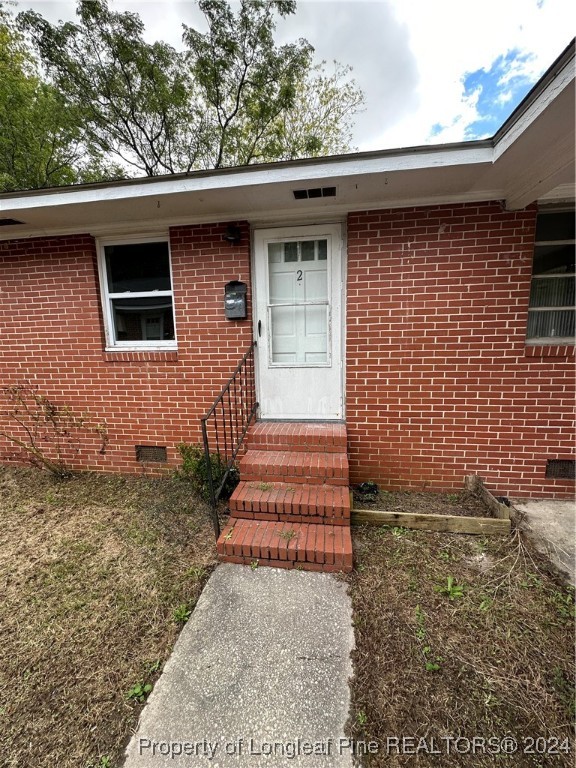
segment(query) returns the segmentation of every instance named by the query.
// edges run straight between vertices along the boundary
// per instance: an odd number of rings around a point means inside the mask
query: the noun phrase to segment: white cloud
[[[366,110],[357,117],[355,139],[361,150],[412,146],[424,143],[458,141],[465,139],[467,127],[478,120],[478,91],[464,96],[462,81],[466,74],[482,69],[489,70],[498,58],[516,49],[520,55],[502,75],[499,84],[503,91],[498,100],[513,107],[511,90],[507,86],[512,78],[521,75],[533,84],[568,43],[575,27],[574,0],[485,0],[481,3],[464,0],[299,0],[296,14],[277,25],[279,41],[305,37],[315,46],[317,59],[336,60],[354,67],[353,74],[367,95]],[[112,8],[138,12],[144,20],[148,39],[163,39],[179,48],[181,41],[181,24],[203,25],[203,18],[192,0],[112,0]],[[19,0],[19,9],[33,7],[52,21],[74,18],[75,1]]]
[[[481,4],[463,0],[409,0],[390,0],[396,17],[409,28],[409,47],[416,61],[418,80],[416,88],[419,106],[389,129],[382,131],[376,139],[363,143],[363,149],[413,145],[429,142],[432,126],[439,124],[449,127],[433,136],[434,143],[464,140],[466,128],[478,119],[477,99],[463,96],[462,80],[466,74],[481,69],[489,70],[495,59],[514,49],[531,56],[515,64],[514,75],[523,74],[533,83],[569,42],[574,25],[573,0],[546,0],[540,4],[534,0],[485,0]]]

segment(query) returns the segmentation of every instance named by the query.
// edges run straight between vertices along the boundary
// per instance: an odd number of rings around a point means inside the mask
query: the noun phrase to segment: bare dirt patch
[[[131,730],[136,724],[141,704],[127,695],[136,683],[154,684],[182,626],[173,619],[176,608],[192,609],[216,560],[214,536],[207,509],[188,482],[175,479],[84,474],[65,482],[55,481],[41,471],[0,467],[0,639],[0,763],[3,767],[84,768],[118,764]]]
[[[550,765],[568,768],[574,765],[574,591],[561,584],[517,532],[506,538],[433,533],[395,528],[365,526],[353,529],[356,566],[350,579],[356,638],[351,734],[357,739],[378,743],[378,752],[363,759],[367,768],[428,767],[480,768],[507,765],[522,768],[539,768]],[[494,746],[472,749],[472,738],[497,739]]]
[[[377,493],[362,493],[358,488],[354,492],[354,507],[358,509],[372,509],[386,511],[425,514],[433,514],[478,517],[492,517],[492,513],[479,496],[472,492],[465,490],[455,493],[437,493],[410,491],[388,491],[379,489]]]

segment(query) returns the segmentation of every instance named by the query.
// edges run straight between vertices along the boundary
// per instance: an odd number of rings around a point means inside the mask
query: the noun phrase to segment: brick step
[[[302,522],[337,525],[350,525],[350,498],[348,488],[344,486],[318,485],[303,483],[292,484],[280,482],[274,483],[241,481],[234,491],[229,501],[230,517],[251,519],[293,522]]]
[[[352,568],[352,546],[350,528],[346,526],[322,525],[303,523],[292,523],[238,519],[231,519],[222,532],[216,544],[220,561],[251,565],[257,561],[259,565],[329,572],[350,572]]]
[[[241,479],[248,482],[272,482],[324,484],[347,486],[349,473],[347,453],[316,453],[297,451],[255,450],[249,449],[240,461],[239,466]]]
[[[346,452],[347,446],[347,440],[346,425],[338,423],[276,422],[257,422],[250,430],[247,436],[247,444],[250,449],[261,450],[272,450],[318,452]]]

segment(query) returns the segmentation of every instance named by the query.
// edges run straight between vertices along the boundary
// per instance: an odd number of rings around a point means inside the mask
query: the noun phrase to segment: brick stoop
[[[349,572],[352,568],[352,547],[350,529],[350,504],[345,425],[332,423],[257,422],[249,431],[247,437],[248,449],[239,464],[241,481],[230,498],[230,518],[217,543],[219,560],[228,562],[265,565],[330,572],[339,571]]]

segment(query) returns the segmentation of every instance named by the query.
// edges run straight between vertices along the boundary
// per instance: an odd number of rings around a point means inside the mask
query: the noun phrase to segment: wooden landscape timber
[[[486,488],[481,478],[476,475],[470,475],[465,477],[465,488],[470,491],[477,494],[496,517],[500,519],[510,519],[511,515],[511,507],[498,501]]]
[[[367,524],[371,525],[394,526],[412,529],[479,535],[508,535],[511,530],[510,508],[500,502],[485,488],[481,478],[475,475],[465,477],[465,486],[467,490],[477,493],[495,517],[471,517],[467,516],[417,513],[408,513],[392,511],[365,509],[355,509],[353,503],[353,493],[350,494],[351,502],[351,524],[356,525]]]

